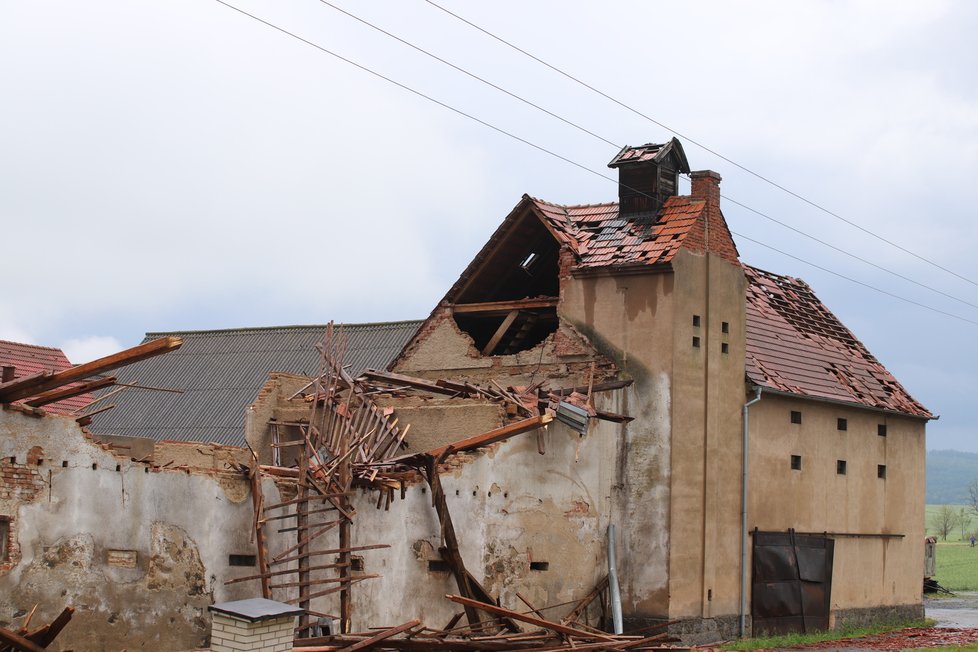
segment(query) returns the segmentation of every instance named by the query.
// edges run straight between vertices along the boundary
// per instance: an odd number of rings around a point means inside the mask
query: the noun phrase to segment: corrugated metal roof
[[[89,429],[96,433],[146,437],[158,440],[213,442],[228,445],[244,446],[244,415],[272,371],[311,375],[318,374],[320,355],[315,346],[323,341],[326,325],[312,325],[183,332],[147,333],[144,342],[168,335],[181,337],[184,345],[176,351],[119,369],[116,374],[121,382],[183,390],[183,394],[131,389],[108,399],[117,407],[96,417]],[[421,320],[383,323],[342,325],[348,342],[345,360],[351,374],[357,375],[365,368],[385,368],[421,325]]]
[[[895,378],[815,295],[809,286],[799,279],[775,274],[744,265],[749,284],[746,307],[746,371],[749,380],[757,385],[798,395],[850,403],[927,418],[933,415],[911,396]]]
[[[7,341],[0,341],[0,366],[15,366],[15,380],[44,371],[59,372],[73,366],[61,349]],[[44,410],[59,414],[70,414],[88,404],[93,398],[91,394],[83,394],[43,406]],[[79,385],[74,383],[67,387]]]

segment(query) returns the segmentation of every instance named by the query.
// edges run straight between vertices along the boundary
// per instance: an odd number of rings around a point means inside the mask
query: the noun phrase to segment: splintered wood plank
[[[55,373],[49,376],[31,377],[16,380],[0,385],[0,402],[12,402],[55,389],[71,383],[177,349],[183,344],[179,337],[166,336],[108,356]]]
[[[492,355],[498,345],[519,315],[519,310],[511,310],[506,316],[486,345],[482,350],[482,355]]]
[[[38,407],[69,398],[101,389],[115,384],[117,378],[113,377],[109,377],[84,383],[74,387],[67,387],[43,393],[30,400],[25,403],[32,407]]]
[[[586,639],[596,639],[606,641],[615,641],[615,637],[608,635],[597,634],[531,616],[490,604],[455,595],[446,595],[446,598],[461,605],[476,608],[500,616],[506,617],[565,635]]]
[[[28,639],[14,632],[4,628],[0,628],[0,641],[20,652],[44,652],[45,648],[40,646]]]
[[[558,298],[539,298],[535,299],[524,299],[520,300],[488,302],[464,304],[456,304],[451,308],[455,314],[480,314],[493,313],[504,314],[514,310],[522,310],[552,308],[556,308],[558,304]]]

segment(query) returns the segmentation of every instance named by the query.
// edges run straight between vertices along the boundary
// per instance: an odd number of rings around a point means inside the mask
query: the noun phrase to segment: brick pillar
[[[290,652],[293,648],[296,619],[303,611],[291,605],[260,598],[216,604],[208,608],[212,612],[211,647],[212,652]]]

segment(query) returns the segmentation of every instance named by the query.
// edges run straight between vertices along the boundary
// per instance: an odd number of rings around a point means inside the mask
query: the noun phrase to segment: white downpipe
[[[614,634],[623,634],[623,624],[620,593],[617,571],[615,525],[610,524],[607,531],[608,543],[607,551],[608,561],[608,569],[609,589],[611,601]]]
[[[747,517],[749,442],[749,408],[761,400],[762,388],[756,387],[756,397],[743,405],[742,459],[741,524],[741,566],[739,631],[742,638],[746,636],[747,591],[748,573],[748,521]]]

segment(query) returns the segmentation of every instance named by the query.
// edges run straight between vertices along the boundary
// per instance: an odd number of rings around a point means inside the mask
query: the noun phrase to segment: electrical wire
[[[432,0],[424,0],[430,5],[479,31],[493,39],[526,56],[555,72],[625,109],[664,129],[754,177],[790,195],[816,209],[861,231],[917,259],[973,285],[978,286],[978,282],[939,264],[843,216],[751,169],[727,157],[706,145],[678,131],[555,66],[440,5]]]
[[[616,179],[597,171],[494,125],[384,75],[328,49],[299,35],[248,12],[223,0],[213,0],[224,6],[308,45],[343,62],[466,118],[589,173],[607,180],[629,190],[648,196],[647,194],[622,184]],[[978,322],[903,297],[862,282],[795,256],[747,236],[731,231],[732,234],[796,260],[869,289],[931,311],[978,326]]]
[[[326,0],[317,1],[352,19],[396,41],[502,93],[609,145],[621,151],[621,145],[566,118],[461,67],[385,29]],[[858,261],[925,289],[978,310],[978,305],[918,281],[905,275],[870,261],[856,254],[839,247],[773,217],[721,192],[722,198],[784,228]]]

